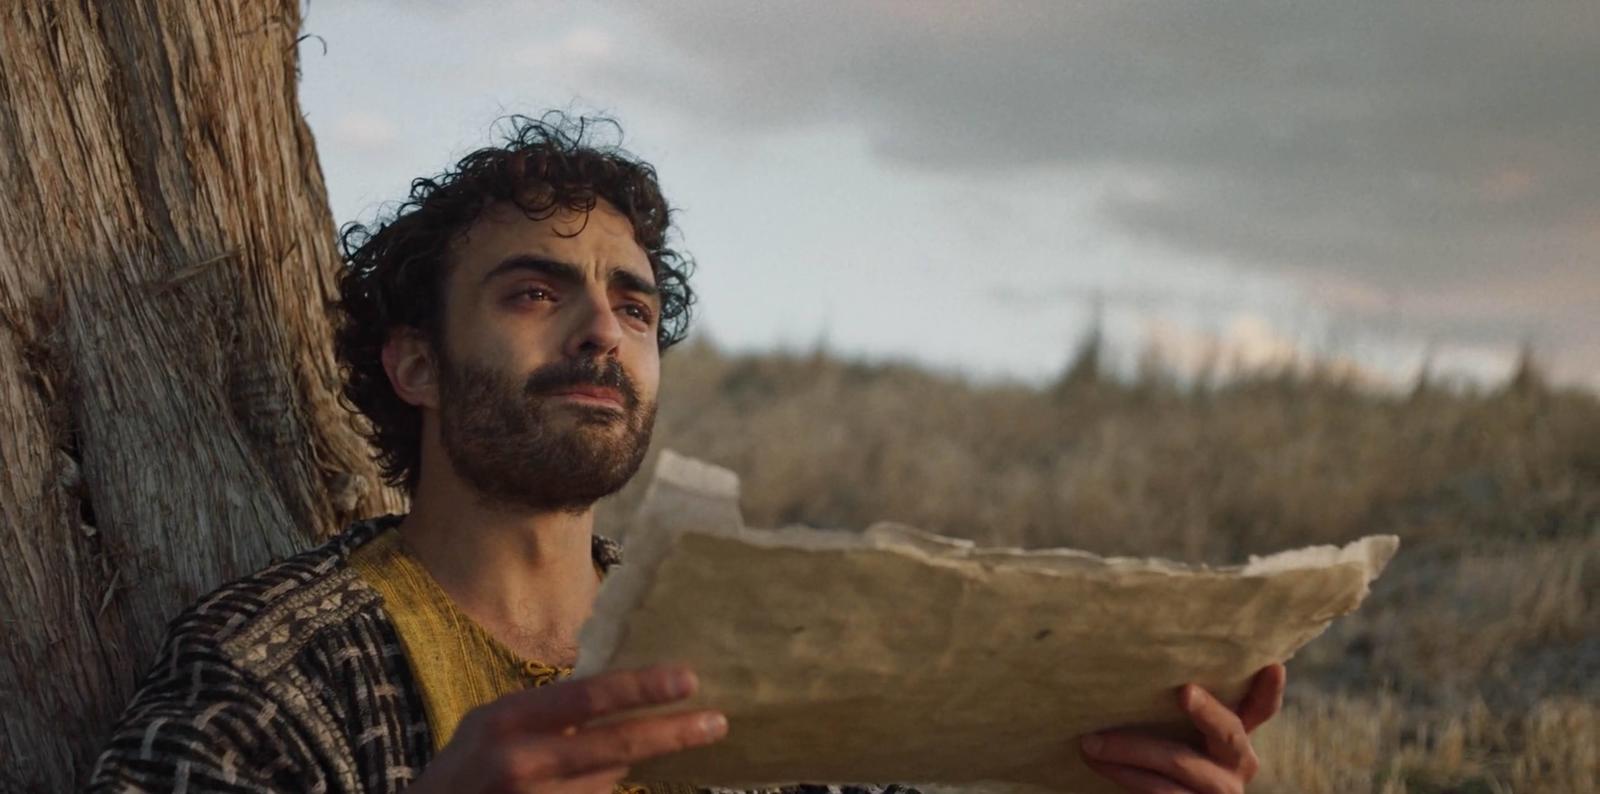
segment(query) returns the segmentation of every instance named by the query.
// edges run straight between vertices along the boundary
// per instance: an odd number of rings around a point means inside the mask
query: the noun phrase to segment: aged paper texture
[[[579,675],[664,662],[687,663],[699,673],[703,687],[691,705],[717,707],[729,716],[730,734],[722,743],[636,766],[629,778],[739,787],[799,781],[1003,786],[1091,792],[1115,790],[1079,762],[1073,738],[1091,730],[1136,725],[1187,736],[1174,692],[1185,681],[1201,684],[1228,702],[1237,702],[1254,670],[1288,658],[1339,616],[1355,610],[1399,543],[1393,536],[1373,536],[1342,547],[1307,548],[1253,559],[1242,567],[1208,568],[1158,560],[1105,558],[1078,551],[990,549],[885,523],[861,533],[804,529],[754,530],[741,526],[734,474],[665,452],[628,540],[623,564],[609,575],[581,637]]]

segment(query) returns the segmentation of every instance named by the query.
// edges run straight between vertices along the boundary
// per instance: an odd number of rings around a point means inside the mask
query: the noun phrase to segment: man
[[[688,262],[667,243],[671,217],[651,167],[617,148],[586,141],[589,124],[518,119],[505,146],[474,152],[438,178],[415,182],[409,199],[374,231],[356,225],[346,230],[337,353],[348,374],[344,396],[366,420],[386,478],[412,495],[410,513],[357,522],[328,543],[209,593],[174,621],[161,655],[122,717],[92,776],[94,791],[601,792],[621,787],[692,791],[682,783],[624,783],[630,763],[719,740],[730,729],[723,714],[704,710],[666,715],[638,710],[683,700],[697,685],[692,670],[662,667],[566,681],[576,657],[576,635],[618,550],[594,534],[592,505],[628,482],[644,458],[655,416],[660,353],[685,336],[692,298]],[[1284,685],[1281,665],[1266,668],[1237,714],[1193,686],[1181,700],[1206,738],[1204,749],[1126,731],[1086,738],[1080,751],[1102,773],[1133,791],[1239,791],[1257,768],[1247,733],[1274,713]]]

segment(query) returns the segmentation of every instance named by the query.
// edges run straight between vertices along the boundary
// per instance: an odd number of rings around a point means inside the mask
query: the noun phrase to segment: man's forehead
[[[654,282],[654,276],[648,255],[634,238],[632,225],[626,217],[602,201],[590,212],[582,213],[562,208],[547,218],[530,218],[523,210],[509,203],[498,203],[487,208],[474,223],[452,242],[452,256],[459,274],[472,276],[475,281],[510,256],[530,256],[544,258],[584,267],[599,265],[601,275],[619,267]]]

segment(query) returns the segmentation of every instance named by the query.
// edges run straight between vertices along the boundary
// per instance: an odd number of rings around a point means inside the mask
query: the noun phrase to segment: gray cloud
[[[649,27],[677,47],[676,66],[620,60],[612,76],[700,115],[757,129],[841,122],[860,126],[882,157],[941,171],[1005,171],[1066,164],[1128,176],[1104,198],[1103,216],[1130,234],[1260,267],[1332,272],[1411,301],[1410,315],[1439,329],[1470,323],[1472,300],[1488,285],[1519,284],[1527,295],[1483,322],[1507,329],[1542,322],[1559,347],[1579,347],[1597,330],[1590,304],[1546,306],[1544,297],[1600,294],[1600,8],[1591,0],[1502,3],[1351,0],[1300,2],[867,2],[844,0],[778,5],[730,1],[644,4]]]

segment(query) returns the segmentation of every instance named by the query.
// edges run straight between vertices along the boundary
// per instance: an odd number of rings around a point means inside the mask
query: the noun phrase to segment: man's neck
[[[419,487],[409,514],[398,527],[403,546],[439,584],[456,606],[508,647],[526,657],[554,664],[571,664],[578,629],[590,613],[598,586],[591,550],[593,513],[538,512],[485,503],[456,482],[453,487]]]

